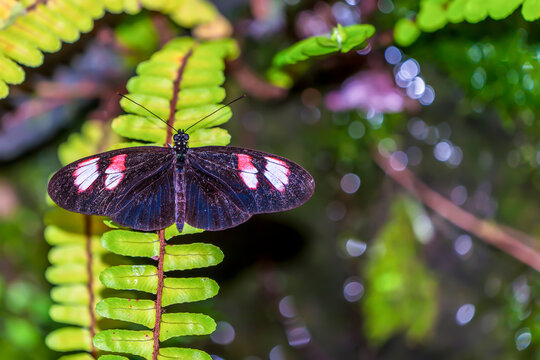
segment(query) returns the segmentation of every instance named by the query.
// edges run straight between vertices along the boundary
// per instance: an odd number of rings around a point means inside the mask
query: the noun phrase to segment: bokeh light
[[[229,323],[225,321],[218,321],[216,325],[216,329],[210,336],[212,341],[218,344],[225,345],[229,344],[234,341],[236,335],[233,326]]]
[[[345,281],[343,289],[343,295],[345,299],[349,302],[355,302],[361,299],[364,293],[364,287],[357,277],[350,277]]]
[[[460,307],[456,313],[456,321],[458,325],[462,326],[468,324],[473,318],[475,314],[475,306],[472,304],[465,304]]]
[[[367,243],[363,242],[352,238],[347,240],[345,247],[346,247],[347,254],[352,257],[356,257],[360,256],[365,252],[367,248]]]
[[[361,183],[360,177],[357,175],[353,173],[348,173],[343,176],[340,182],[340,186],[342,190],[343,191],[348,194],[353,194],[359,190]]]

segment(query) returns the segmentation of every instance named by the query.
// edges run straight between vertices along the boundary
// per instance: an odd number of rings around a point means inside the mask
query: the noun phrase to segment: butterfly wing
[[[134,229],[147,231],[165,228],[174,222],[175,207],[174,198],[175,154],[172,149],[163,147],[143,146],[109,151],[81,159],[66,166],[53,175],[48,185],[48,192],[53,201],[61,207],[67,210],[89,215],[100,215],[107,216],[117,223]]]
[[[189,149],[185,171],[185,197],[186,205],[185,214],[186,222],[195,227],[210,230],[220,230],[232,227],[244,222],[254,214],[283,211],[298,207],[309,199],[313,193],[315,185],[312,177],[305,169],[285,158],[254,150],[232,147],[211,146]]]

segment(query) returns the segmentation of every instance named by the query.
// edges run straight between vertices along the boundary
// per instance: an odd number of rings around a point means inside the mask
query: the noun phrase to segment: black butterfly
[[[174,134],[174,147],[144,146],[120,149],[101,153],[78,160],[60,169],[49,181],[48,192],[53,201],[64,209],[82,214],[107,216],[120,225],[139,230],[147,231],[162,229],[176,222],[178,229],[182,230],[184,222],[194,227],[209,230],[220,230],[233,227],[248,220],[254,214],[288,210],[304,204],[313,194],[315,185],[312,176],[303,168],[287,159],[259,151],[235,147],[215,146],[188,148],[187,143],[190,135],[181,130]]]

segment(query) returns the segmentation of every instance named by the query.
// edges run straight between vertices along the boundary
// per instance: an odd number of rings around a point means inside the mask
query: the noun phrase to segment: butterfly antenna
[[[192,127],[219,111],[237,101],[246,97],[246,95],[244,94],[239,97],[229,102],[211,113],[207,115],[193,124],[183,131],[186,132]]]
[[[144,106],[133,100],[125,95],[118,92],[116,94],[124,98],[141,107],[157,118],[163,122],[169,127],[174,130],[178,133],[178,130],[172,126],[166,121]]]

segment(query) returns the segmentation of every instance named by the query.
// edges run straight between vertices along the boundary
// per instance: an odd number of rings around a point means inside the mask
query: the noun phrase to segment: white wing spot
[[[105,171],[106,177],[105,182],[105,186],[107,190],[112,190],[118,186],[124,177],[125,164],[125,160],[127,156],[126,154],[122,154],[115,156],[111,159],[111,163]]]
[[[252,163],[251,160],[252,160],[251,156],[244,154],[237,154],[239,175],[242,179],[248,188],[254,190],[257,188],[258,182],[257,175],[258,171]]]
[[[99,177],[98,166],[98,162],[99,158],[93,158],[79,163],[76,169],[73,173],[73,175],[75,178],[74,183],[78,188],[78,193],[83,192],[87,190],[95,181]]]
[[[113,174],[108,174],[106,177],[105,182],[105,186],[107,190],[112,190],[119,185],[125,174],[121,173],[115,173]]]
[[[290,170],[288,166],[285,162],[278,159],[273,158],[269,157],[265,157],[266,161],[264,175],[270,182],[274,188],[281,192],[285,191],[285,186],[288,185],[289,181]]]

